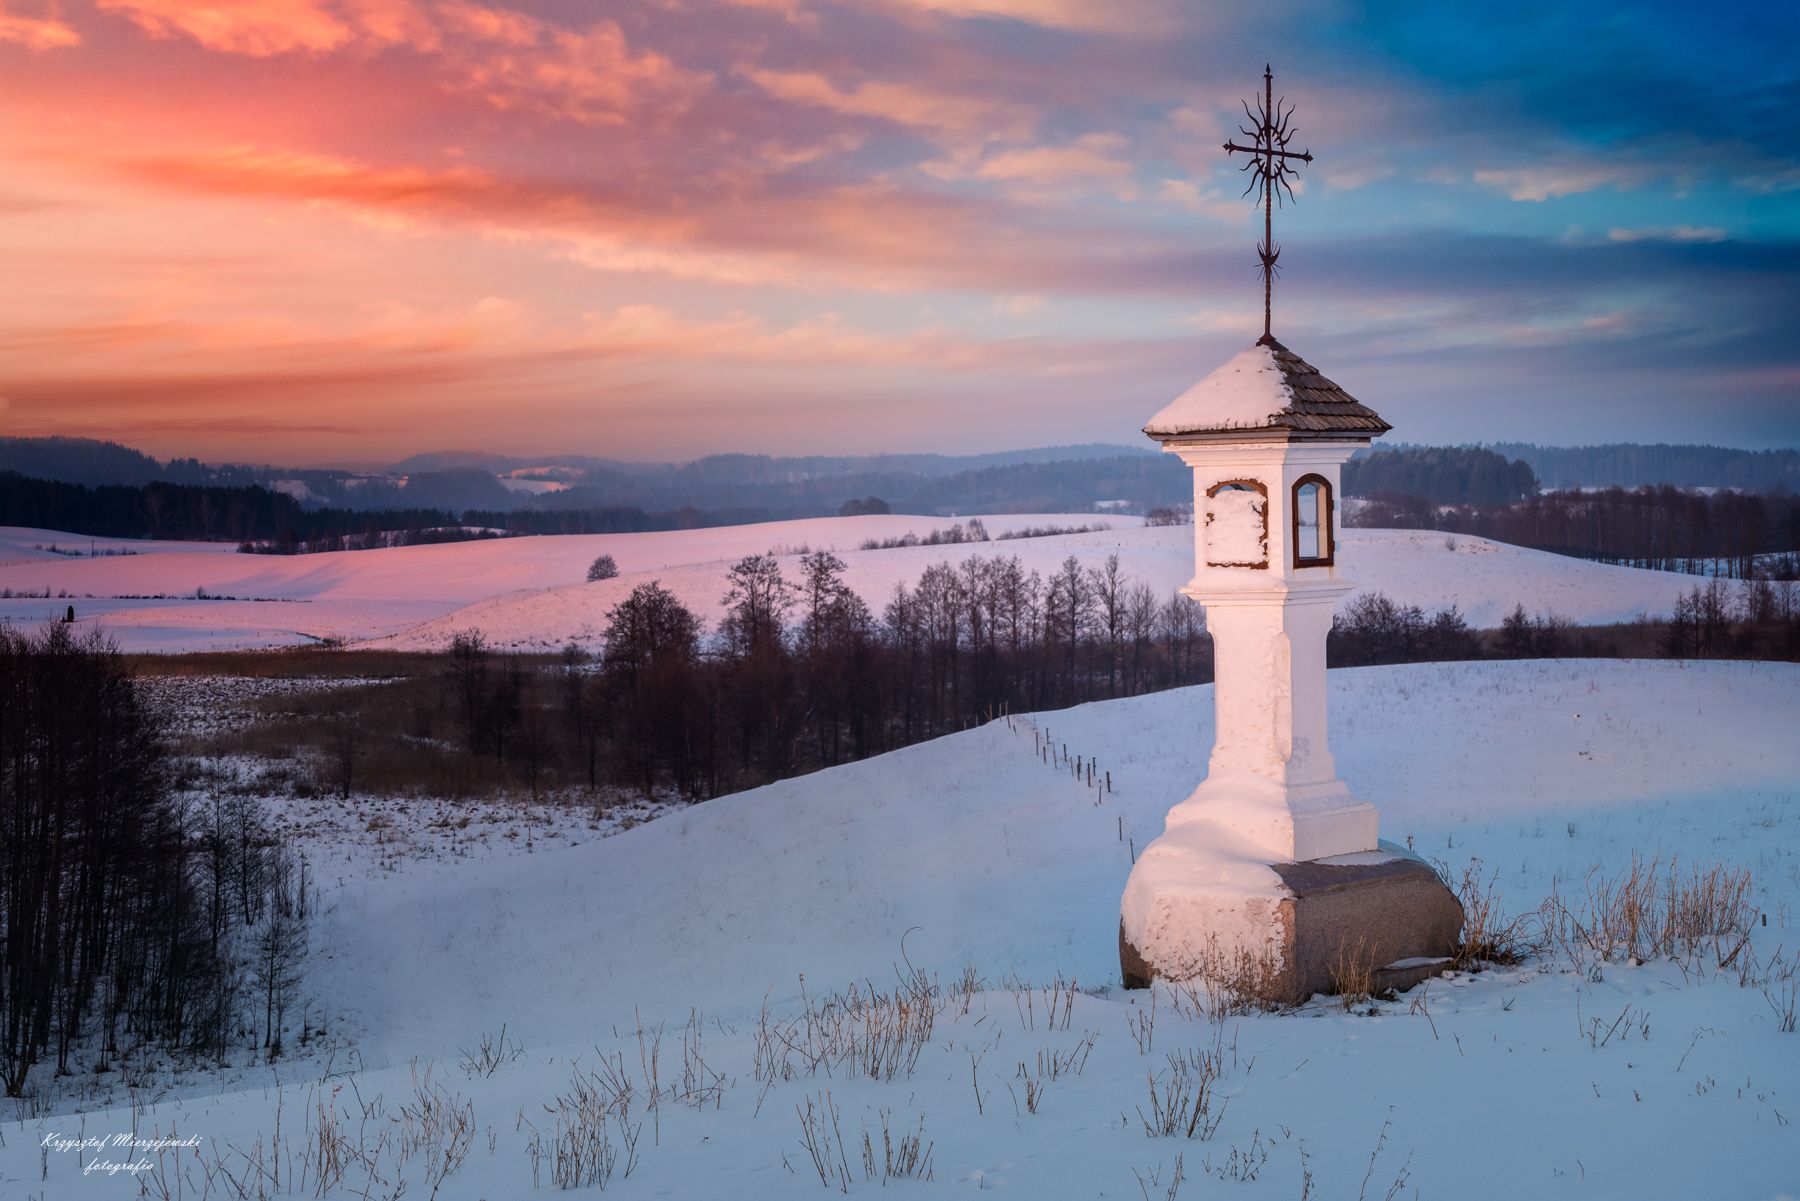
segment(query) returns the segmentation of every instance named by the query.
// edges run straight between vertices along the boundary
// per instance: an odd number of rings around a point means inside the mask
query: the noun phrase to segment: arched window
[[[1218,483],[1207,489],[1205,524],[1206,563],[1210,566],[1264,569],[1268,568],[1267,531],[1267,492],[1262,484],[1253,480],[1229,480]]]
[[[1333,528],[1333,507],[1330,483],[1318,474],[1309,474],[1296,481],[1293,489],[1292,520],[1293,558],[1295,567],[1332,566],[1334,549]]]

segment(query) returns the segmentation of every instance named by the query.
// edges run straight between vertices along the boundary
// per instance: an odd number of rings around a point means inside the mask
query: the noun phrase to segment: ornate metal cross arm
[[[1313,156],[1307,151],[1287,148],[1296,132],[1292,125],[1293,105],[1272,96],[1272,67],[1265,65],[1265,92],[1255,113],[1244,102],[1244,110],[1250,125],[1241,126],[1239,131],[1249,142],[1248,146],[1229,141],[1222,146],[1228,154],[1243,153],[1250,156],[1241,169],[1252,175],[1244,195],[1257,194],[1265,210],[1265,234],[1258,251],[1265,283],[1265,316],[1264,339],[1271,338],[1272,281],[1281,251],[1272,240],[1272,212],[1274,205],[1295,199],[1291,181],[1298,178],[1296,163],[1311,163]]]

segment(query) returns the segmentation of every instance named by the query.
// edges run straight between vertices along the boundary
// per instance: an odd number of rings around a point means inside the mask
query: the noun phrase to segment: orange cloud
[[[156,38],[186,35],[210,50],[263,57],[300,50],[318,52],[335,50],[353,43],[392,44],[400,28],[393,22],[398,10],[412,10],[406,0],[385,3],[380,0],[97,0],[99,9],[120,12]]]
[[[81,43],[81,36],[73,27],[51,15],[32,17],[9,12],[7,4],[0,0],[0,42],[12,42],[21,44],[33,52],[76,46]]]
[[[884,291],[942,285],[1034,291],[1107,287],[1107,275],[1096,268],[1110,258],[1140,264],[1163,257],[1154,240],[1123,233],[1037,228],[1027,214],[975,198],[917,192],[889,183],[823,183],[781,188],[745,181],[724,189],[698,183],[691,194],[673,198],[664,190],[637,191],[630,179],[573,187],[510,179],[471,167],[383,166],[340,157],[238,148],[133,159],[119,166],[133,178],[201,194],[278,198],[327,204],[385,228],[470,224],[493,239],[532,244],[593,268],[749,285],[764,284],[811,289],[837,284]]]
[[[618,123],[652,103],[679,111],[706,85],[708,75],[679,68],[663,54],[633,50],[617,22],[600,19],[583,28],[565,28],[512,9],[456,0],[166,0],[97,0],[101,8],[122,13],[155,37],[187,36],[212,51],[258,57],[300,52],[375,52],[398,47],[433,57],[444,73],[446,82],[479,95],[500,108],[526,107],[554,116],[586,122]]]

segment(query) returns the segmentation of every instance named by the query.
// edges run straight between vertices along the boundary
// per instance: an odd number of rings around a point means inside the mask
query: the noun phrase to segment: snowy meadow
[[[576,1187],[628,1196],[789,1197],[895,1188],[1081,1197],[1201,1197],[1224,1187],[1266,1197],[1780,1196],[1796,1188],[1800,1078],[1794,1015],[1800,758],[1790,719],[1800,675],[1791,665],[1536,661],[1373,668],[1331,672],[1334,741],[1345,778],[1382,808],[1382,836],[1472,876],[1520,945],[1519,962],[1459,970],[1395,1000],[1319,998],[1295,1011],[1264,1012],[1216,990],[1117,991],[1117,899],[1133,855],[1202,772],[1211,736],[1207,687],[995,721],[961,734],[699,805],[576,847],[493,839],[465,856],[408,858],[325,874],[307,984],[319,1040],[273,1067],[250,1055],[219,1077],[147,1084],[82,1112],[19,1112],[0,1126],[0,1180],[8,1197],[524,1197]],[[1653,875],[1657,905],[1621,908],[1634,868]],[[1654,913],[1699,877],[1690,922]],[[80,1139],[124,1133],[165,1146],[82,1148]],[[1090,787],[1073,759],[1095,760],[1114,788]]]

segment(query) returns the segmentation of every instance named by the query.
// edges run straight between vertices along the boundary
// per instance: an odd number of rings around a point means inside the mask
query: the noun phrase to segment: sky
[[[1092,0],[0,0],[0,433],[113,438],[160,456],[295,464],[372,463],[443,449],[667,460],[735,450],[774,454],[975,451],[1096,441],[1135,443],[1149,415],[1260,333],[1259,212],[1225,152],[1269,61],[1312,161],[1276,224],[1275,335],[1388,419],[1403,442],[1700,441],[1757,448],[1800,445],[1800,7],[1761,3],[1520,3],[1502,6]]]

